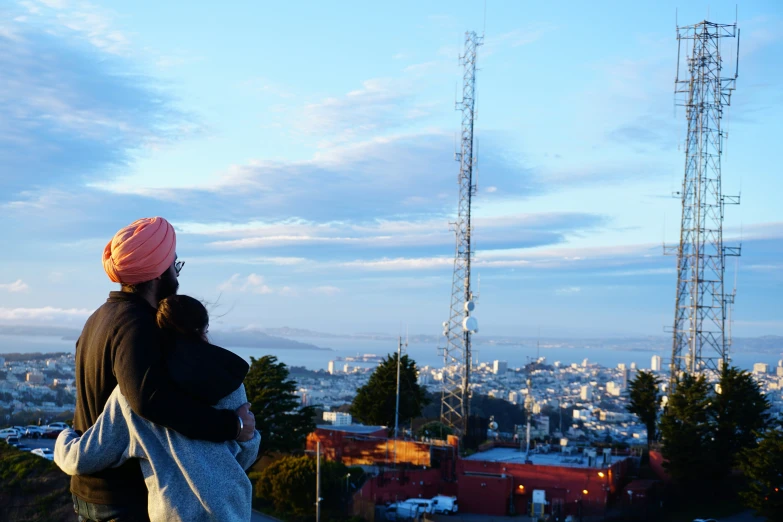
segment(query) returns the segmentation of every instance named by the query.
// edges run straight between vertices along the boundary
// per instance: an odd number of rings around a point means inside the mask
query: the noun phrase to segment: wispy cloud
[[[556,289],[555,292],[556,295],[572,295],[577,294],[581,292],[581,287],[578,287],[573,286],[569,287],[564,287]]]
[[[73,181],[87,181],[99,175],[104,179],[110,178],[117,167],[128,162],[132,151],[169,142],[181,131],[188,118],[173,107],[169,97],[156,87],[150,78],[134,74],[124,59],[110,54],[110,48],[87,51],[60,30],[51,30],[45,25],[16,22],[12,39],[0,33],[0,135],[0,202],[11,200],[21,192],[56,186],[72,186]],[[28,2],[28,9],[51,9],[40,3]],[[92,21],[82,21],[86,28]]]
[[[337,287],[328,285],[324,285],[322,286],[318,286],[312,289],[314,293],[326,295],[335,295],[340,293],[341,289]]]
[[[76,321],[82,321],[88,317],[93,310],[72,308],[68,309],[53,307],[43,307],[41,308],[0,308],[0,320],[12,322],[23,323],[29,322],[34,323],[44,322],[57,324],[68,323],[72,323]]]
[[[227,280],[218,286],[218,290],[222,292],[249,292],[257,294],[270,294],[274,292],[266,283],[263,277],[253,273],[243,278],[240,274],[236,273]]]
[[[19,279],[11,283],[0,283],[0,291],[6,291],[12,293],[26,292],[30,287],[20,279]]]

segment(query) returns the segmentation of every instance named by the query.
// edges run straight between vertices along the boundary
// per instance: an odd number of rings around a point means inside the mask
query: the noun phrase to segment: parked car
[[[18,438],[20,434],[19,433],[15,428],[6,428],[1,430],[0,431],[0,439],[5,440],[6,440],[6,442],[9,437],[16,437]]]
[[[31,453],[35,455],[39,456],[48,460],[53,461],[54,456],[52,450],[48,448],[38,448],[32,450]]]
[[[28,438],[35,438],[33,439],[39,438],[43,435],[44,431],[43,427],[32,425],[28,425],[24,429],[23,435]]]
[[[454,514],[458,512],[458,505],[457,498],[453,496],[437,495],[431,499],[431,505],[432,513],[450,515]]]
[[[44,430],[41,436],[44,438],[55,439],[57,438],[60,432],[69,427],[66,423],[62,422],[56,422],[48,425],[43,428]]]
[[[18,436],[10,436],[5,439],[5,440],[7,444],[15,447],[21,444]]]

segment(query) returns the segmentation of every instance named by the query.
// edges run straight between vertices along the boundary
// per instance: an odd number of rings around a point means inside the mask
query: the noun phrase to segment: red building
[[[324,458],[341,461],[347,465],[378,465],[379,473],[367,481],[355,497],[361,504],[381,504],[411,498],[430,498],[437,494],[457,496],[461,512],[490,515],[528,514],[535,495],[544,502],[538,507],[548,514],[559,514],[561,519],[570,514],[588,517],[604,514],[609,499],[626,480],[630,463],[629,456],[593,451],[562,453],[559,447],[551,453],[532,453],[528,457],[515,445],[488,443],[481,451],[466,458],[457,458],[455,446],[441,442],[433,443],[387,439],[386,428],[357,426],[321,426],[308,437],[307,448],[314,452],[319,441]],[[396,463],[403,469],[387,469]]]

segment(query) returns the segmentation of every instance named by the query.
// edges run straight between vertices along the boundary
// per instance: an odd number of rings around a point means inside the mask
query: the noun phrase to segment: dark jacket
[[[213,406],[233,392],[242,384],[250,366],[244,359],[225,349],[199,339],[184,339],[180,337],[164,344],[164,357],[168,373],[172,381],[184,391],[201,401]]]
[[[229,410],[218,410],[194,397],[172,382],[166,372],[160,332],[155,323],[155,309],[140,296],[123,292],[111,292],[107,301],[90,316],[76,345],[76,385],[77,391],[74,428],[83,432],[95,423],[113,390],[117,385],[135,413],[151,421],[172,429],[190,438],[219,442],[235,439],[238,427],[236,414]],[[117,468],[108,469],[95,474],[72,477],[71,492],[89,503],[121,505],[147,503],[147,492],[138,462],[132,460]]]

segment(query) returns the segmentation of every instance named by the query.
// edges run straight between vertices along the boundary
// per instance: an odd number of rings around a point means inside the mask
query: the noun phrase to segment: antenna
[[[460,164],[458,179],[459,193],[457,220],[454,224],[455,238],[455,253],[449,315],[448,320],[444,322],[444,332],[447,342],[443,350],[444,360],[444,371],[441,406],[441,422],[452,429],[460,437],[466,434],[470,412],[470,378],[472,358],[471,336],[479,331],[477,321],[471,314],[475,307],[474,295],[471,288],[471,265],[473,258],[471,212],[472,200],[477,191],[473,173],[477,162],[474,156],[474,132],[476,89],[476,63],[477,49],[484,40],[474,32],[465,32],[465,50],[459,61],[463,67],[462,98],[457,104],[457,110],[461,111],[462,125],[460,151],[455,157]]]
[[[670,370],[670,394],[682,373],[697,374],[710,370],[716,371],[729,362],[731,311],[735,293],[727,294],[724,288],[726,256],[740,256],[741,246],[726,246],[723,240],[723,224],[725,204],[739,204],[740,197],[723,195],[721,163],[723,132],[721,125],[725,107],[730,105],[731,95],[736,87],[737,72],[733,77],[721,77],[722,64],[720,44],[722,38],[740,38],[736,24],[716,24],[706,20],[696,24],[677,28],[678,50],[678,66],[674,92],[685,97],[679,104],[686,106],[687,131],[685,144],[686,164],[681,194],[682,215],[679,245],[665,246],[664,253],[677,255],[677,281]],[[679,79],[679,62],[682,40],[689,42],[691,55],[686,56],[689,74],[687,79]]]
[[[484,3],[484,16],[482,34],[482,38],[485,36],[486,32],[486,22],[487,4],[487,0],[485,0]]]

